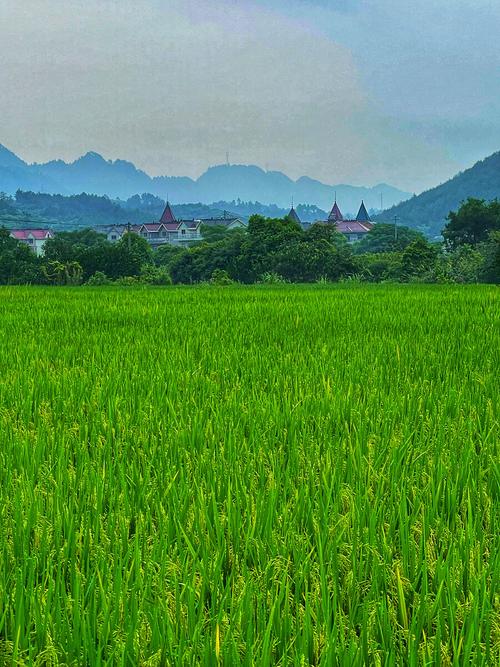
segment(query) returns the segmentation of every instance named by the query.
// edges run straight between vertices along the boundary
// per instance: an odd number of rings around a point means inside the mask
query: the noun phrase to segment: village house
[[[355,220],[345,220],[336,201],[335,201],[326,224],[334,224],[339,232],[345,236],[349,243],[352,243],[361,240],[374,226],[370,218],[363,201],[362,201],[357,215]]]
[[[335,201],[327,221],[317,220],[317,224],[331,224],[335,225],[338,232],[344,235],[349,243],[353,243],[360,240],[372,229],[374,225],[371,221],[363,201],[362,202],[355,220],[344,220],[343,216],[335,199]],[[308,223],[302,223],[293,205],[287,216],[290,220],[299,223],[305,230],[311,225]]]
[[[13,238],[29,246],[36,255],[39,256],[43,255],[46,240],[53,237],[52,231],[48,229],[18,229],[14,230],[11,230],[10,235]]]
[[[166,243],[174,245],[187,245],[194,242],[203,240],[202,226],[214,227],[219,226],[230,230],[238,228],[243,228],[247,225],[240,219],[225,213],[223,218],[217,218],[182,220],[177,220],[168,201],[159,221],[137,225],[114,225],[101,227],[95,229],[106,235],[108,241],[117,243],[128,230],[135,233],[147,240],[150,245],[155,248]]]

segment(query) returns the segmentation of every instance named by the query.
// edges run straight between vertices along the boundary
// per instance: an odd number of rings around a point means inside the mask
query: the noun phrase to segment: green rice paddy
[[[496,287],[382,286],[317,286],[303,287],[121,289],[61,288],[1,288],[0,298],[0,665],[145,665],[311,665],[500,665],[500,507],[499,426],[500,398],[500,295]]]

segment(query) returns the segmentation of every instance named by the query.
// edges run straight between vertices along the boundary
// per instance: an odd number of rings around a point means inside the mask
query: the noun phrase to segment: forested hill
[[[165,201],[160,198],[149,195],[133,197],[126,202],[112,200],[104,196],[90,195],[85,193],[68,196],[18,191],[14,198],[3,195],[0,199],[0,225],[12,228],[42,226],[49,226],[56,230],[67,230],[111,224],[137,224],[158,220],[165,206]],[[196,218],[223,216],[223,210],[200,204],[173,206],[177,218]]]
[[[458,209],[461,203],[470,197],[488,200],[500,198],[500,151],[477,163],[472,167],[458,174],[450,180],[436,187],[397,205],[376,216],[377,221],[392,222],[397,215],[399,224],[419,229],[431,237],[440,234],[449,212]]]
[[[110,199],[104,196],[84,194],[66,196],[18,190],[14,198],[0,193],[0,226],[11,228],[49,226],[56,230],[67,230],[111,224],[137,224],[159,220],[165,206],[165,200],[150,194],[136,195],[126,201]],[[265,205],[258,202],[244,202],[239,201],[221,201],[208,205],[200,203],[186,204],[173,204],[173,211],[178,219],[200,219],[214,217],[221,217],[226,213],[246,220],[255,213],[270,217],[283,217],[288,213],[288,209]],[[326,212],[314,206],[299,205],[296,210],[303,221],[308,222],[326,218]]]

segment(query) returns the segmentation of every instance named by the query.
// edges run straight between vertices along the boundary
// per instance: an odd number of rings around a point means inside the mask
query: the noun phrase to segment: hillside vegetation
[[[496,152],[450,180],[436,187],[397,205],[376,216],[376,220],[392,223],[394,216],[398,216],[398,223],[421,230],[428,236],[440,235],[450,211],[457,210],[462,202],[471,197],[488,200],[500,198],[500,152]]]
[[[18,190],[14,197],[3,195],[0,199],[0,225],[12,228],[20,227],[49,226],[58,231],[115,224],[139,224],[160,219],[166,203],[164,199],[147,193],[131,197],[125,201],[113,200],[106,196],[89,195],[85,193],[67,196]],[[230,215],[246,220],[253,214],[259,214],[271,217],[285,217],[289,211],[275,205],[266,205],[259,202],[246,202],[239,200],[231,201],[219,201],[209,205],[200,203],[178,204],[173,206],[177,219],[202,219]],[[326,219],[328,213],[314,206],[300,205],[296,209],[303,222],[311,222],[321,219]]]

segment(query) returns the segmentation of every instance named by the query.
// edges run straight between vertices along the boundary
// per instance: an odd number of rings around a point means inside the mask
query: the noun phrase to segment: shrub
[[[172,281],[166,266],[158,266],[147,264],[142,267],[140,279],[142,283],[153,285],[171,285]]]
[[[211,275],[210,283],[213,285],[221,286],[233,284],[234,281],[232,280],[226,270],[220,269],[215,269]]]
[[[259,282],[263,284],[286,284],[287,281],[279,274],[275,272],[264,272],[260,277]]]
[[[135,276],[123,276],[125,277],[118,278],[115,282],[116,285],[129,287],[131,286],[135,286],[139,284],[140,284],[140,279]]]
[[[104,272],[100,271],[96,271],[89,279],[85,285],[92,286],[100,286],[109,285],[111,281],[109,279]]]

